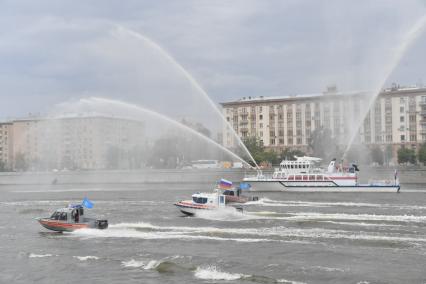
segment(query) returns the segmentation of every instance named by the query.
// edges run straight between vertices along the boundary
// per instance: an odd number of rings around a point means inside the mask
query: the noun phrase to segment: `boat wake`
[[[129,269],[139,268],[155,271],[159,273],[192,273],[195,279],[211,281],[227,281],[244,280],[257,283],[279,283],[302,284],[302,282],[291,281],[286,279],[276,279],[268,277],[230,272],[225,271],[215,265],[207,265],[195,266],[189,263],[179,263],[175,262],[169,258],[166,258],[161,260],[135,260],[133,259],[121,262],[122,266]]]
[[[354,202],[320,202],[298,201],[292,201],[272,200],[268,198],[261,198],[256,201],[251,201],[244,204],[247,205],[259,206],[272,207],[308,207],[312,208],[314,207],[318,208],[327,207],[352,207],[359,208],[359,207],[387,209],[415,210],[426,210],[426,206],[415,205],[397,204],[386,204]]]
[[[196,217],[208,220],[219,221],[229,221],[231,222],[257,219],[257,217],[253,215],[247,214],[243,211],[240,211],[235,208],[231,206],[227,206],[229,207],[220,208],[215,210],[200,210],[196,213]]]
[[[73,256],[73,258],[75,258],[81,261],[93,260],[97,260],[100,258],[96,256],[92,256],[88,255],[90,256]]]
[[[315,243],[328,243],[331,239],[336,245],[336,240],[350,240],[356,242],[360,241],[365,242],[371,242],[385,246],[398,244],[402,246],[410,246],[416,243],[426,243],[426,235],[417,233],[415,234],[408,232],[403,233],[399,232],[370,232],[343,230],[334,229],[314,228],[284,227],[284,226],[253,228],[234,228],[171,226],[158,226],[147,223],[122,223],[113,225],[107,230],[86,229],[77,230],[69,234],[71,236],[85,238],[133,238],[149,240],[168,239],[172,239],[185,241],[192,240],[227,241],[231,241],[244,243],[253,242],[293,242],[310,244]]]
[[[38,254],[30,253],[28,257],[31,258],[42,258],[55,256],[51,254]]]

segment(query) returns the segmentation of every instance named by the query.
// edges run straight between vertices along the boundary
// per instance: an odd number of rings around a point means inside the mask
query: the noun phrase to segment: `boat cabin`
[[[315,171],[314,169],[315,163],[319,163],[321,160],[320,158],[310,157],[305,156],[301,157],[299,157],[295,156],[296,160],[283,160],[280,164],[280,168],[275,170],[274,175],[275,178],[295,174],[306,174],[311,173]]]
[[[69,223],[78,223],[83,221],[84,209],[81,205],[74,205],[66,208],[62,208],[57,210],[51,215],[50,219],[53,220],[63,221]]]
[[[195,204],[206,205],[210,205],[220,207],[224,207],[225,205],[225,195],[216,193],[196,193],[192,195],[192,202]]]

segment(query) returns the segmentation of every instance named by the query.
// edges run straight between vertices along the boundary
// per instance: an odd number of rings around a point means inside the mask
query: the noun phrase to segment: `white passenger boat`
[[[183,200],[175,203],[174,205],[177,206],[180,211],[185,214],[190,216],[194,215],[198,212],[208,210],[214,210],[225,207],[225,195],[224,195],[217,191],[211,193],[196,193],[192,195],[192,200]]]
[[[251,183],[253,191],[275,191],[316,192],[399,192],[400,186],[396,171],[393,180],[372,181],[366,184],[359,184],[357,173],[359,169],[354,163],[346,167],[336,164],[336,159],[332,160],[327,169],[323,169],[316,166],[321,160],[320,158],[310,157],[303,157],[296,157],[296,161],[285,160],[280,163],[280,167],[275,170],[272,175],[267,175],[260,172],[254,176],[246,176],[243,181]]]

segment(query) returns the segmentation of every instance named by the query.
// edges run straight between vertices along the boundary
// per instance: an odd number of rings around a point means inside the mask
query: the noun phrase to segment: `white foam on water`
[[[375,241],[408,242],[412,243],[421,242],[426,242],[426,235],[420,235],[389,233],[385,234],[382,232],[373,233],[357,232],[342,230],[318,228],[297,228],[280,226],[276,227],[250,228],[227,228],[205,227],[156,226],[149,223],[140,222],[142,223],[124,223],[113,225],[108,230],[82,229],[69,233],[73,236],[92,238],[135,238],[151,240],[156,239],[200,240],[230,241],[241,242],[301,242],[306,243],[307,238],[311,244],[312,240],[325,239],[347,239],[352,240]],[[139,228],[148,228],[151,230],[146,232],[137,230]]]
[[[283,219],[300,221],[305,220],[351,220],[360,221],[364,220],[373,221],[380,221],[403,222],[422,222],[426,221],[426,216],[406,215],[386,215],[364,214],[357,214],[335,213],[327,213],[305,212],[290,213],[294,216],[282,217]]]
[[[158,229],[162,227],[152,225],[152,224],[145,222],[139,222],[135,223],[123,223],[113,224],[109,225],[109,228],[136,228],[145,229],[145,228]]]
[[[285,200],[287,201],[277,200],[273,200],[266,198],[261,198],[257,201],[253,201],[245,203],[245,205],[253,205],[269,207],[367,207],[387,209],[392,208],[405,209],[418,210],[422,210],[426,209],[426,206],[413,205],[403,204],[388,204],[353,202],[320,202],[298,201],[293,201]]]
[[[341,225],[353,226],[372,227],[401,227],[404,225],[394,224],[375,223],[357,222],[347,222],[329,221],[318,221],[322,223],[327,223]]]
[[[226,207],[214,210],[200,210],[196,213],[196,217],[208,220],[221,221],[237,221],[252,220],[254,217],[236,209],[236,208],[229,206],[227,207]]]
[[[217,237],[202,235],[192,235],[185,232],[162,231],[150,232],[143,232],[137,231],[133,229],[109,229],[105,230],[89,229],[81,229],[70,233],[71,236],[74,236],[90,238],[133,238],[151,240],[166,239],[189,240],[203,240],[224,241],[247,242],[261,242],[274,241],[269,239],[261,238],[239,238],[221,237]]]
[[[100,258],[96,256],[73,256],[73,258],[75,258],[81,261],[93,260],[97,260]]]
[[[204,280],[222,280],[231,281],[246,278],[251,276],[252,275],[247,275],[236,273],[230,273],[219,270],[216,266],[212,265],[211,266],[199,267],[195,270],[194,275],[196,278]]]
[[[150,261],[145,265],[144,264],[144,269],[148,270],[153,269],[154,269],[159,266],[162,262],[163,261],[152,260]]]
[[[291,281],[292,280],[282,279],[277,279],[278,284],[279,283],[292,284],[306,284],[305,282]]]
[[[38,254],[30,253],[28,257],[31,258],[38,258],[51,257],[54,255],[50,254]]]
[[[139,261],[132,259],[131,260],[125,261],[123,261],[121,262],[122,266],[126,267],[130,267],[135,268],[142,267],[146,264],[145,263],[144,261]]]

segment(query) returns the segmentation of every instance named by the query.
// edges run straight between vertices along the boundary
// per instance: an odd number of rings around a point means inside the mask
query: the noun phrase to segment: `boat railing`
[[[249,179],[264,180],[272,179],[273,178],[273,174],[265,173],[261,173],[257,174],[247,174],[246,173],[245,178]]]

